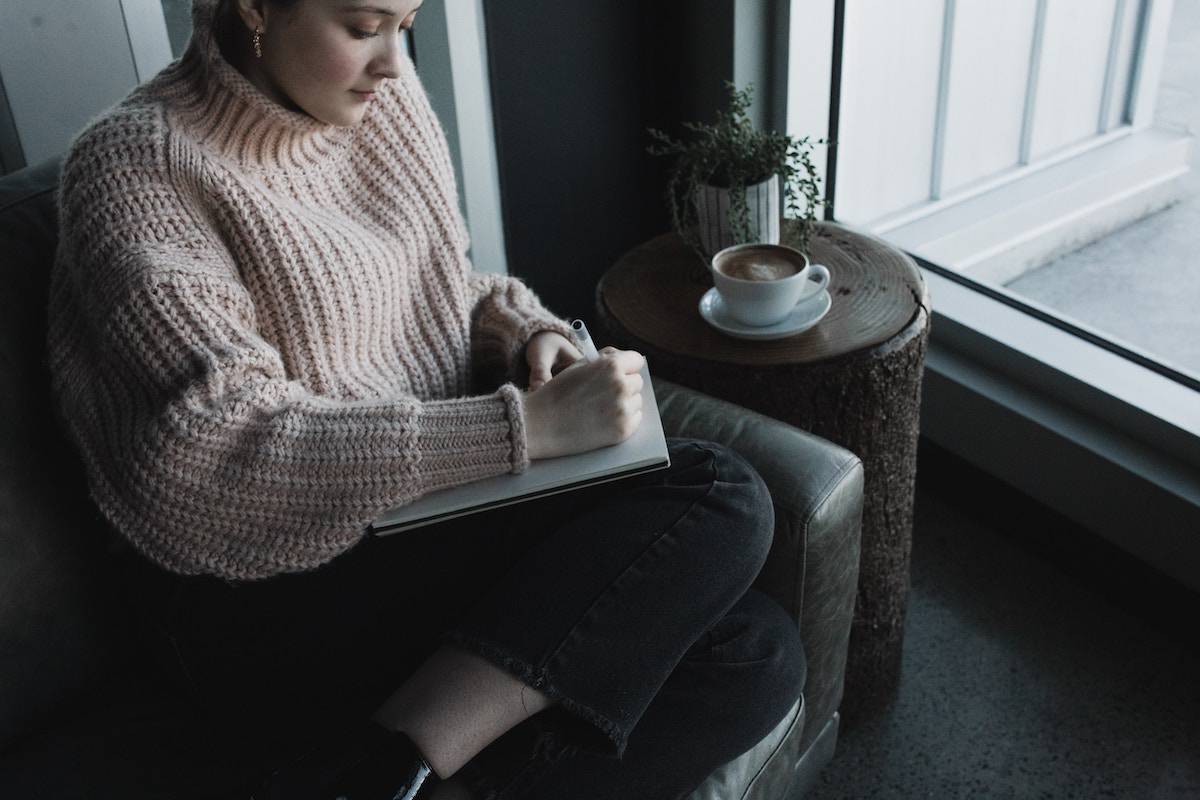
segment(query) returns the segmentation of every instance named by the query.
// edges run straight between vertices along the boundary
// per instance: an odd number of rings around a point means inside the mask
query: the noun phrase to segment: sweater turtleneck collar
[[[354,129],[327,124],[304,113],[289,110],[265,95],[224,58],[214,34],[215,15],[219,0],[193,0],[191,37],[181,58],[162,75],[161,89],[173,99],[178,121],[202,144],[247,167],[284,168],[305,167],[328,161],[342,151],[353,135]]]

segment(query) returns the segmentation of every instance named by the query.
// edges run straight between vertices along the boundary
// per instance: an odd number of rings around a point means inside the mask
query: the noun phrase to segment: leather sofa
[[[55,199],[58,163],[51,160],[0,179],[0,438],[0,798],[234,798],[249,769],[228,729],[158,683],[149,670],[107,564],[107,527],[89,500],[79,459],[57,429],[51,410],[43,345],[48,277],[56,240]],[[716,771],[693,795],[693,800],[799,798],[832,756],[836,741],[847,644],[856,591],[864,467],[855,455],[809,433],[657,378],[654,385],[667,434],[711,439],[736,449],[756,467],[771,489],[778,523],[773,550],[756,584],[795,615],[807,654],[807,683],[789,715],[755,748]]]

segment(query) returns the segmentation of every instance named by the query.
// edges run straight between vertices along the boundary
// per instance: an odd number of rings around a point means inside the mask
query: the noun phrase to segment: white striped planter
[[[730,220],[731,190],[706,185],[696,191],[694,199],[698,214],[698,231],[701,243],[710,257],[726,247],[742,243],[734,240]],[[780,240],[780,200],[779,177],[777,173],[770,178],[745,189],[751,238],[748,242],[778,244]]]

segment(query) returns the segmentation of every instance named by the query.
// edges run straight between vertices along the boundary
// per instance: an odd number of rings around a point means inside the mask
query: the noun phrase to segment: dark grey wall
[[[2,79],[0,79],[0,175],[8,174],[22,168],[26,165],[24,155],[10,110]]]
[[[567,2],[560,0],[485,0],[484,6],[509,272],[526,279],[552,311],[562,316],[593,318],[593,290],[601,274],[628,248],[671,228],[663,197],[667,164],[646,154],[648,125],[681,136],[681,120],[711,120],[726,100],[722,79],[732,79],[732,0],[705,2],[618,0]]]

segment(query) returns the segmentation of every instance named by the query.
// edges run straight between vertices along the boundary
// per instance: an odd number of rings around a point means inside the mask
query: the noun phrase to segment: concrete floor
[[[1007,288],[1123,341],[1200,380],[1200,247],[1200,144],[1192,143],[1192,172],[1182,179],[1189,196],[1173,206],[1127,226],[1091,244],[1029,272],[1006,284]],[[1200,136],[1200,0],[1176,0],[1169,30],[1169,40],[1155,115],[1156,125]]]
[[[1200,598],[922,439],[919,451],[910,593],[900,685],[890,704],[845,721],[837,752],[806,800],[1009,798],[1179,800],[1200,798],[1200,628],[1195,625]]]

